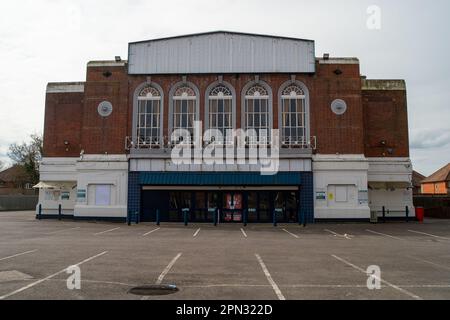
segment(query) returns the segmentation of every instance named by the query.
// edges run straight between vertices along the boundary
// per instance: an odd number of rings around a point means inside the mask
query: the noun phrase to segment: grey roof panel
[[[129,43],[129,74],[193,74],[216,73],[315,73],[315,46],[314,41],[288,38],[225,32],[210,33],[152,40],[143,42]]]

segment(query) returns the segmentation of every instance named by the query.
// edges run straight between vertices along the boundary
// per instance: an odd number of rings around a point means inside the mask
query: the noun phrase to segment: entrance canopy
[[[140,174],[140,185],[156,185],[163,186],[167,185],[180,186],[233,186],[233,185],[242,186],[296,186],[301,185],[301,173],[283,172],[273,175],[263,175],[259,172],[210,172],[206,173],[190,172],[144,172]]]

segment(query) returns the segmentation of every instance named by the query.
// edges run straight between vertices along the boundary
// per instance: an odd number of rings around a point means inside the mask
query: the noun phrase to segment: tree
[[[0,171],[2,171],[4,166],[4,163],[1,159],[0,161]]]
[[[39,174],[39,165],[42,158],[43,148],[43,139],[42,135],[38,134],[30,134],[30,142],[26,143],[19,144],[15,143],[10,145],[9,148],[8,156],[13,162],[13,164],[23,166],[26,172],[29,176],[32,183],[38,183],[40,179]]]

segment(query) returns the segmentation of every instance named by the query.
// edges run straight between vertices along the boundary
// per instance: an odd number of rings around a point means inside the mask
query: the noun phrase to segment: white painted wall
[[[59,199],[58,201],[46,200],[45,194],[46,190],[40,190],[39,199],[39,203],[42,204],[43,214],[58,214],[58,207],[61,202],[64,214],[73,215],[76,217],[116,217],[125,218],[127,214],[128,180],[128,163],[126,155],[85,155],[83,159],[77,158],[44,158],[40,167],[41,173],[41,181],[49,183],[66,184],[71,183],[77,187],[70,190],[70,200],[63,201]],[[97,206],[95,203],[95,193],[90,192],[97,185],[111,185],[111,201],[109,206]],[[86,190],[86,198],[81,200],[77,199],[77,191],[81,189]]]
[[[90,155],[84,156],[83,160],[77,162],[76,166],[78,175],[78,190],[86,190],[86,198],[77,200],[75,207],[75,217],[98,217],[121,218],[126,218],[127,214],[128,182],[128,163],[126,155]],[[95,196],[95,187],[98,185],[111,185],[111,191],[110,206],[102,206],[96,205]]]
[[[146,172],[219,172],[261,172],[261,165],[251,165],[247,164],[243,165],[234,164],[232,165],[222,164],[208,165],[204,164],[198,165],[175,165],[171,159],[130,159],[130,170],[133,172],[137,172],[141,171]],[[311,159],[306,158],[304,159],[279,159],[279,172],[308,172],[312,171],[312,163]]]
[[[368,177],[370,189],[369,194],[371,211],[377,211],[381,212],[383,206],[390,212],[388,217],[405,217],[406,206],[409,207],[411,217],[415,216],[413,201],[412,180],[412,167],[411,160],[407,158],[369,158],[369,172]]]
[[[370,218],[370,210],[367,202],[361,194],[367,195],[368,187],[368,162],[363,155],[315,155],[313,159],[315,219],[366,219]],[[346,191],[346,201],[337,198],[344,188]]]
[[[76,185],[77,178],[76,165],[78,158],[44,158],[41,163],[40,168],[40,181],[50,184]],[[70,200],[61,200],[60,196],[58,200],[49,200],[46,196],[46,191],[42,189],[39,192],[39,201],[35,211],[38,213],[40,203],[42,206],[42,214],[49,215],[58,215],[58,208],[61,203],[62,207],[62,214],[69,215],[73,215],[76,199],[76,188],[74,189],[67,187],[62,191],[70,191]]]

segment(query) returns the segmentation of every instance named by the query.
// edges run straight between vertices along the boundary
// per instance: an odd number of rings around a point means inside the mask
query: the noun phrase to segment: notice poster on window
[[[96,188],[96,193],[95,204],[98,206],[108,206],[110,205],[111,187],[110,185],[97,185]]]
[[[241,222],[243,218],[242,215],[242,211],[238,210],[242,210],[243,206],[242,199],[242,194],[239,193],[233,194],[230,193],[226,195],[225,221],[230,222],[232,221],[237,222]],[[231,211],[226,211],[229,210]]]

